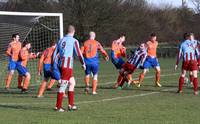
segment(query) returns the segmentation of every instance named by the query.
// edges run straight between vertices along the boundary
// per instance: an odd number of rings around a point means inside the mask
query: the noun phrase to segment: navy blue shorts
[[[157,58],[155,57],[156,58],[148,57],[147,57],[145,61],[143,67],[145,68],[143,69],[148,69],[152,67],[152,68],[159,67],[160,66]]]
[[[92,73],[94,74],[92,75],[94,75],[98,74],[99,68],[98,63],[93,63],[95,64],[86,64],[86,67],[85,74],[88,75]]]

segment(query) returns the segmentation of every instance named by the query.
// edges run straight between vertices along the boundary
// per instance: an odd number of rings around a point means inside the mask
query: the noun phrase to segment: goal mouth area
[[[8,71],[7,66],[8,68],[9,58],[6,54],[6,51],[8,47],[10,42],[12,41],[12,34],[19,33],[20,38],[20,42],[22,43],[26,40],[30,42],[32,47],[31,52],[35,53],[39,52],[43,52],[46,48],[50,47],[52,39],[53,40],[58,41],[63,35],[63,18],[62,13],[48,13],[16,12],[8,12],[0,11],[0,65],[1,65],[0,69],[3,70],[0,72],[0,76],[1,86],[5,86],[6,75]],[[27,65],[28,70],[31,74],[31,82],[40,82],[41,78],[37,76],[37,67],[38,59],[30,59]],[[14,76],[12,82],[17,82],[17,76]],[[15,70],[15,74],[17,73]]]

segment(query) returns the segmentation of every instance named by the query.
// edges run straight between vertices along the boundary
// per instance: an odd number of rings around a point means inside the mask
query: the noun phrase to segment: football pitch
[[[194,96],[192,87],[186,86],[183,88],[184,95],[176,94],[178,84],[178,80],[180,73],[180,68],[176,73],[174,70],[175,59],[160,59],[161,71],[161,80],[162,88],[155,87],[154,82],[154,70],[151,69],[149,73],[147,74],[144,82],[140,88],[133,86],[122,90],[112,89],[112,87],[116,80],[118,73],[109,60],[109,62],[101,61],[100,66],[98,91],[98,95],[86,95],[84,92],[84,73],[77,61],[75,64],[74,75],[76,80],[75,101],[79,109],[77,111],[60,113],[53,110],[56,100],[56,84],[53,91],[46,91],[43,98],[36,98],[37,93],[40,82],[38,77],[34,82],[32,79],[30,86],[30,90],[28,94],[21,94],[19,90],[16,88],[17,82],[15,81],[12,82],[12,88],[10,92],[4,90],[4,81],[1,80],[0,95],[0,124],[200,124],[200,96]],[[133,78],[137,78],[141,70],[137,70],[133,75]],[[63,102],[63,107],[67,107],[68,100],[65,98]]]

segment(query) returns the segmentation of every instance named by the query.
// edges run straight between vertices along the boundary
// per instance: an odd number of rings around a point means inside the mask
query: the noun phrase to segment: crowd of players
[[[74,55],[77,55],[79,59],[83,69],[85,72],[85,90],[86,94],[90,94],[90,76],[92,73],[92,89],[91,94],[97,94],[98,74],[99,68],[99,59],[98,50],[102,53],[106,61],[109,61],[109,56],[100,43],[95,39],[96,35],[94,31],[89,32],[89,38],[84,43],[80,49],[78,40],[74,38],[75,30],[74,26],[70,25],[68,28],[68,33],[61,39],[57,43],[53,40],[50,47],[48,48],[40,55],[40,53],[35,54],[30,52],[31,46],[31,42],[24,41],[21,45],[19,34],[12,34],[12,41],[10,42],[6,52],[9,58],[8,71],[9,72],[6,79],[6,89],[9,90],[11,81],[15,70],[19,71],[18,72],[18,87],[22,93],[26,93],[29,87],[31,75],[26,66],[29,59],[33,59],[40,56],[38,64],[38,75],[42,75],[42,71],[43,73],[44,79],[42,80],[37,96],[39,98],[43,97],[43,94],[46,88],[48,82],[47,90],[50,90],[56,81],[58,82],[57,86],[58,86],[57,98],[55,110],[61,112],[65,111],[62,107],[62,102],[64,97],[68,97],[68,110],[75,110],[78,108],[74,103],[74,89],[76,83],[73,74],[73,63]],[[149,41],[140,44],[138,48],[130,54],[125,63],[124,59],[126,56],[126,49],[123,45],[126,37],[125,34],[120,34],[118,39],[112,42],[111,56],[111,60],[113,64],[119,72],[116,84],[114,84],[113,88],[123,89],[125,82],[127,87],[134,83],[139,88],[144,79],[145,75],[151,67],[155,69],[155,86],[162,87],[160,83],[160,65],[157,58],[156,51],[158,46],[157,37],[155,33],[151,33]],[[200,60],[198,48],[198,42],[194,38],[194,33],[185,33],[183,42],[180,44],[179,51],[175,68],[177,70],[180,59],[183,58],[182,69],[181,75],[179,79],[179,88],[177,93],[183,93],[182,89],[184,81],[186,75],[186,71],[190,71],[190,82],[192,82],[194,86],[194,94],[198,96],[198,77],[197,73],[200,66]],[[132,80],[132,73],[137,69],[142,69],[143,71],[139,76],[138,80]]]

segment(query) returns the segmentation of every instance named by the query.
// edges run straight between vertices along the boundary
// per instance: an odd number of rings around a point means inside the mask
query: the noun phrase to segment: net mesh
[[[35,53],[39,52],[43,52],[46,48],[50,46],[50,41],[54,39],[54,40],[58,40],[60,35],[59,24],[59,17],[55,16],[16,16],[4,15],[0,15],[0,71],[0,76],[1,86],[5,88],[5,84],[7,73],[8,73],[7,69],[8,63],[8,58],[5,53],[9,43],[10,43],[11,39],[11,35],[15,33],[19,33],[21,42],[27,40],[31,43],[32,47],[31,52],[35,52]],[[41,78],[42,77],[37,76],[37,67],[38,59],[30,59],[28,62],[27,67],[29,71],[31,74],[31,80],[30,82],[32,86],[39,85]],[[11,87],[16,87],[17,83],[17,72],[16,70],[11,83]]]

